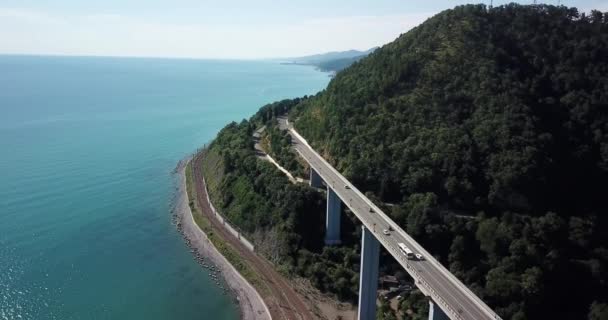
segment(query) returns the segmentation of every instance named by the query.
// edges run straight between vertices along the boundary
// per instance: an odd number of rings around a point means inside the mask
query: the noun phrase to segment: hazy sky
[[[396,0],[287,0],[280,1],[260,0],[106,0],[100,1],[70,0],[0,0],[0,54],[43,54],[223,58],[259,58],[296,56],[336,50],[365,49],[389,42],[434,14],[467,1],[428,0],[424,1]],[[582,10],[598,9],[608,12],[608,0],[561,0],[562,4],[577,7]],[[496,5],[512,1],[493,1]],[[532,1],[517,1],[521,3],[532,3]],[[558,1],[547,1],[554,4]]]

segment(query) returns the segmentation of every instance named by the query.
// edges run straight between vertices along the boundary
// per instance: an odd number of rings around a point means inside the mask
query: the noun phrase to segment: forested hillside
[[[344,219],[343,241],[344,245],[340,247],[327,247],[323,246],[325,204],[324,193],[316,191],[305,184],[292,184],[285,175],[268,162],[257,158],[254,148],[252,137],[254,130],[263,126],[271,127],[276,116],[285,112],[298,103],[300,99],[279,102],[265,106],[248,121],[229,124],[219,132],[217,138],[206,148],[203,163],[203,170],[213,203],[229,221],[243,231],[256,247],[256,251],[266,257],[288,276],[299,276],[307,279],[320,290],[334,294],[341,300],[355,302],[358,282],[358,251],[356,245],[360,236],[360,230],[351,219]],[[271,140],[282,140],[273,129]]]
[[[605,319],[608,315],[608,125],[608,14],[595,11],[590,14],[579,13],[576,9],[543,5],[523,6],[513,4],[489,9],[482,5],[469,5],[442,12],[338,74],[324,92],[302,101],[289,113],[298,131],[359,188],[372,193],[382,201],[396,204],[392,212],[393,218],[506,319]]]

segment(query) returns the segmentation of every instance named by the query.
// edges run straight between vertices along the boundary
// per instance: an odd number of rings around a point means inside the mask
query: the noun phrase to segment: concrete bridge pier
[[[379,241],[374,236],[372,231],[362,226],[362,232],[361,256],[360,269],[359,300],[358,309],[359,320],[372,320],[376,319],[376,304],[378,280],[379,259],[380,245]]]
[[[325,245],[336,245],[341,243],[340,232],[341,203],[341,201],[334,191],[334,190],[328,187],[327,190],[327,203],[326,222],[326,226]]]
[[[444,313],[442,309],[433,302],[433,300],[429,300],[429,320],[449,320],[449,317]]]
[[[310,186],[314,188],[318,188],[322,187],[322,183],[323,181],[319,174],[311,167],[310,170],[310,174],[309,178]]]

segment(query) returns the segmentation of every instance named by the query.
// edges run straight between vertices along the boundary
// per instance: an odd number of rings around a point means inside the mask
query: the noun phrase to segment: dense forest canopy
[[[298,275],[309,279],[313,285],[322,290],[333,293],[341,300],[356,301],[358,278],[358,251],[356,245],[360,236],[354,226],[354,222],[344,218],[345,228],[343,234],[344,247],[323,247],[325,202],[321,193],[303,184],[292,184],[285,175],[268,162],[257,158],[253,146],[252,135],[254,130],[274,117],[281,108],[294,105],[288,101],[267,105],[248,121],[230,124],[221,130],[216,138],[204,152],[203,169],[212,201],[222,214],[246,234],[248,238],[254,242],[257,251],[265,256],[289,276]]]
[[[305,187],[293,186],[269,165],[255,160],[251,143],[246,141],[253,130],[263,124],[271,124],[275,116],[288,110],[297,130],[350,180],[385,207],[395,220],[505,319],[606,319],[608,315],[608,201],[608,14],[595,11],[584,15],[573,8],[542,5],[524,6],[513,4],[489,9],[482,5],[465,5],[440,13],[337,74],[326,90],[312,97],[279,102],[262,108],[251,120],[225,127],[211,147],[221,165],[217,196],[231,216],[252,233],[264,228],[275,231],[290,245],[280,251],[286,268],[310,279],[317,286],[344,299],[353,299],[357,284],[357,222],[346,218],[345,244],[338,248],[325,248],[313,240],[323,232],[316,223],[323,218],[322,199]],[[424,306],[418,295],[411,295],[401,304],[415,313],[404,317],[423,318]],[[390,259],[382,258],[384,272],[394,272]]]
[[[589,18],[565,7],[509,5],[488,10],[483,6],[470,5],[443,12],[339,74],[323,94],[300,105],[291,117],[297,117],[296,127],[321,150],[333,158],[340,169],[369,189],[378,191],[385,200],[398,201],[413,193],[431,191],[455,208],[486,210],[492,208],[531,212],[537,209],[572,211],[595,207],[602,202],[608,164],[608,130],[606,120],[608,57],[606,16],[596,11]],[[574,191],[570,185],[579,185]]]

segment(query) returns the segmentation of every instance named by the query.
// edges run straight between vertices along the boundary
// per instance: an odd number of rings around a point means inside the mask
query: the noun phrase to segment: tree
[[[413,236],[419,236],[423,234],[427,225],[431,224],[433,219],[432,215],[434,214],[433,210],[437,204],[437,197],[432,193],[428,193],[424,194],[414,194],[410,196],[404,205],[404,209],[403,210],[407,212],[407,231]]]
[[[542,270],[538,267],[533,267],[527,269],[522,275],[521,283],[522,291],[525,295],[533,297],[539,296],[542,292],[543,288]]]
[[[608,320],[608,304],[604,303],[600,303],[596,301],[594,301],[591,305],[589,312],[588,317],[589,320]]]

